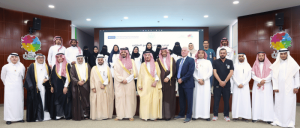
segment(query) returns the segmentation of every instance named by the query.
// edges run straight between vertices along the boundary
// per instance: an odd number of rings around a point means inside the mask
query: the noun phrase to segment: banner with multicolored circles
[[[41,50],[41,43],[38,37],[33,35],[26,35],[23,37],[21,37],[21,46],[22,44],[21,48],[22,48],[28,52],[28,55],[25,51],[25,54],[23,54],[23,58],[26,60],[35,60],[35,56],[36,56],[35,52],[38,52],[36,51]]]
[[[287,48],[291,46],[292,40],[288,33],[284,32],[279,32],[270,37],[270,48],[273,48],[275,50],[279,50],[283,48]]]

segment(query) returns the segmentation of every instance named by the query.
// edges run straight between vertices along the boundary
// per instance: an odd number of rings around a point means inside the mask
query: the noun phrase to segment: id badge
[[[216,88],[219,88],[219,86],[216,86]]]
[[[212,58],[212,57],[211,53],[209,57]]]
[[[227,69],[230,69],[230,65],[227,65]]]

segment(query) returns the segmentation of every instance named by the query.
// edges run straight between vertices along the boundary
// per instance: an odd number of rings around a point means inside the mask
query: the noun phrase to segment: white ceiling
[[[237,5],[233,5],[233,0],[0,0],[0,7],[15,10],[58,18],[70,20],[78,28],[93,36],[94,28],[109,27],[204,27],[210,27],[210,35],[212,36],[227,26],[231,24],[240,16],[263,12],[300,5],[300,0],[238,0],[241,2]],[[55,5],[54,9],[47,8],[50,4]],[[127,21],[122,18],[126,16],[130,18]],[[167,19],[163,18],[164,15],[169,15]],[[209,15],[209,18],[204,18],[203,15]],[[87,17],[91,19],[91,21],[86,21]]]

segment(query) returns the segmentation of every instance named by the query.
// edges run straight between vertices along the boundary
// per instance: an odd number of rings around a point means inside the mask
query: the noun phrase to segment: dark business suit
[[[193,90],[195,86],[193,75],[195,66],[195,62],[194,59],[187,56],[183,63],[180,75],[180,77],[183,82],[180,85],[178,82],[179,97],[180,109],[179,116],[184,116],[185,114],[186,106],[186,102],[187,100],[188,107],[187,111],[186,118],[191,118],[192,114],[193,95]],[[178,69],[176,72],[176,78],[179,71],[179,67],[181,62],[183,58],[176,61],[176,69]]]

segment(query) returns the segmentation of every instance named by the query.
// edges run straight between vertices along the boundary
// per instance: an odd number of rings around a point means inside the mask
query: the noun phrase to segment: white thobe
[[[251,119],[251,102],[250,95],[249,82],[251,79],[251,68],[249,68],[247,69],[245,62],[243,63],[239,63],[234,65],[235,69],[234,68],[234,73],[232,77],[234,82],[233,85],[232,107],[232,118],[237,118],[241,117],[247,119]],[[243,85],[243,88],[238,88],[239,85]]]
[[[112,62],[110,63],[111,67],[110,66],[111,70],[110,68],[112,75],[113,78],[114,76],[114,67],[115,63],[118,63],[119,55],[120,54],[113,54],[112,58]]]
[[[287,78],[287,66],[288,64],[286,60],[280,62],[278,77],[278,81],[273,81],[273,89],[275,90],[279,90],[279,92],[275,94],[274,116],[274,121],[272,122],[282,127],[294,127],[295,125],[296,119],[295,121],[296,115],[296,94],[292,92],[294,88],[298,88],[299,86],[299,69],[294,69],[298,71],[294,74],[292,74],[292,78]],[[291,81],[286,81],[289,80]]]
[[[102,64],[104,65],[98,65],[98,69],[102,78],[104,82],[103,84],[104,86],[108,85],[108,78],[107,73],[107,69],[106,65]]]
[[[197,64],[196,66],[195,64],[195,70],[193,75],[195,82],[195,86],[193,96],[193,100],[192,117],[195,118],[201,118],[205,119],[210,118],[210,108],[211,102],[210,83],[210,77],[212,76],[212,72],[213,70],[211,62],[209,60],[201,59],[197,59]],[[198,82],[198,79],[204,79],[204,85],[200,85]],[[197,65],[198,65],[198,68],[196,68]]]
[[[135,58],[134,59],[136,67],[138,71],[139,74],[141,64],[142,56],[141,54],[139,57]],[[137,78],[134,79],[137,80]]]
[[[2,67],[1,75],[1,79],[4,84],[4,120],[7,121],[18,121],[23,120],[24,106],[24,95],[23,82],[25,69],[24,69],[20,67],[22,65],[18,64],[14,64],[10,63],[11,64],[7,64]]]
[[[65,53],[66,48],[63,46],[62,47],[58,52],[58,50],[61,46],[62,45],[53,45],[55,46],[51,46],[48,53],[48,64],[52,66],[53,67],[55,65],[56,61],[56,54],[59,52],[60,53]]]
[[[254,80],[253,84],[252,93],[252,114],[253,120],[261,120],[267,122],[273,122],[274,112],[273,105],[274,107],[273,98],[273,92],[271,80],[272,78],[271,72],[266,78],[258,78],[252,70],[252,79]],[[265,80],[264,89],[260,88],[258,88],[257,84],[261,82],[263,80]],[[260,67],[260,72],[262,75],[263,69],[263,67],[264,63],[262,62],[259,63]]]
[[[80,53],[79,52],[78,47],[74,47],[72,46],[68,48],[67,48],[65,52],[65,56],[68,63],[71,64],[74,60],[76,63],[77,58],[75,57],[81,53],[82,54],[83,54],[82,49]]]
[[[38,82],[38,88],[40,92],[41,97],[43,106],[44,109],[45,107],[45,94],[46,90],[44,86],[43,85],[44,80],[46,76],[49,78],[46,67],[45,68],[45,64],[42,64],[36,63],[36,67]],[[49,120],[51,120],[49,112],[44,111],[44,121]]]

